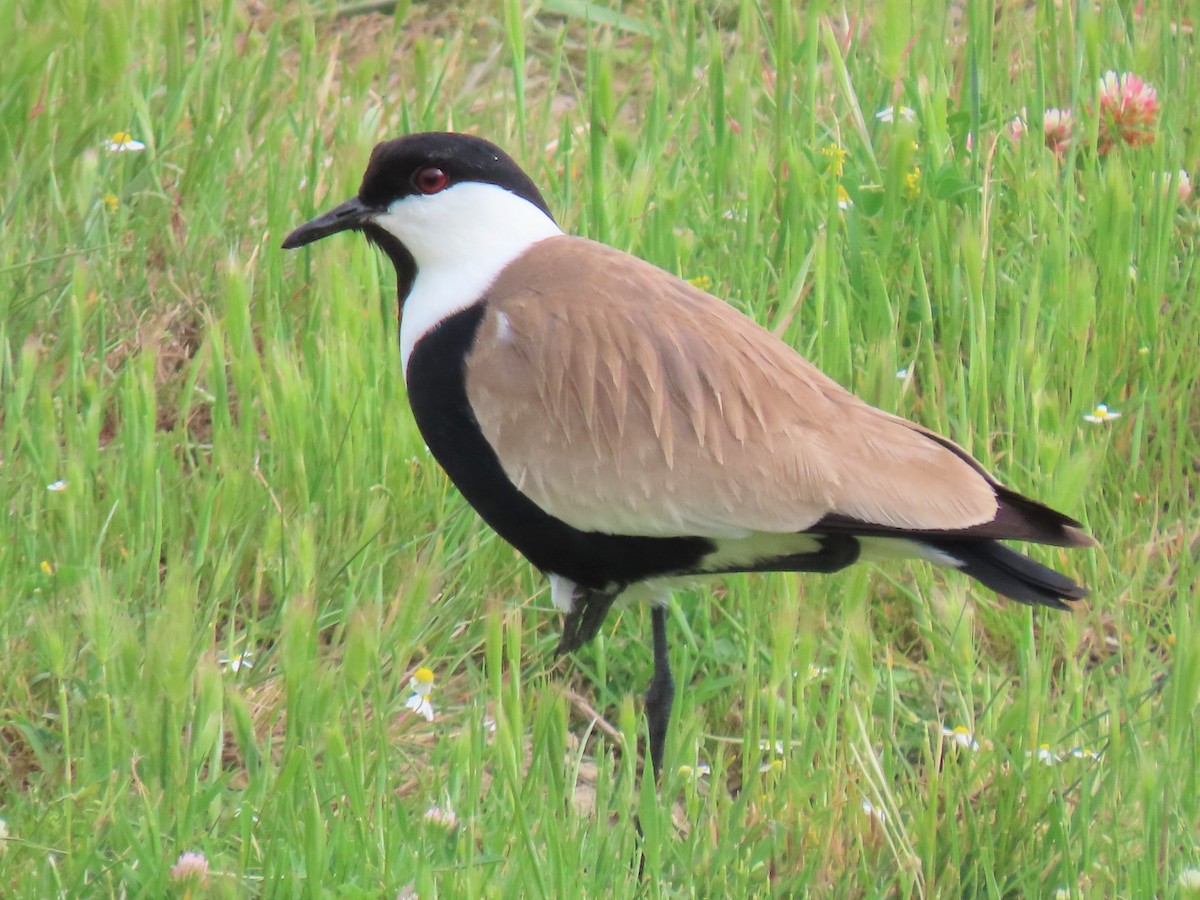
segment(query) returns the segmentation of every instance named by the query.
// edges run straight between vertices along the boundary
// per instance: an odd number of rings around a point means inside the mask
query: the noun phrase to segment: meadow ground
[[[317,3],[0,0],[0,391],[0,894],[7,896],[834,896],[1151,897],[1186,893],[1200,866],[1196,715],[1200,676],[1199,212],[1177,173],[1200,165],[1200,85],[1194,5],[1168,3],[938,2],[639,1],[616,9],[582,0],[340,8]],[[742,575],[679,593],[670,609],[679,699],[659,804],[634,751],[651,664],[647,610],[620,608],[594,644],[565,662],[552,656],[560,625],[542,578],[477,521],[424,450],[407,408],[398,360],[393,273],[363,239],[341,237],[296,254],[278,249],[288,229],[353,194],[373,144],[410,131],[450,128],[490,136],[526,166],[567,228],[631,251],[727,297],[869,401],[953,436],[1011,485],[1084,520],[1100,548],[1036,554],[1091,586],[1091,598],[1066,615],[1005,604],[964,578],[905,562],[830,576]],[[432,671],[432,722],[409,707],[417,668]],[[1129,81],[1101,88],[1107,70],[1144,77],[1156,97]]]

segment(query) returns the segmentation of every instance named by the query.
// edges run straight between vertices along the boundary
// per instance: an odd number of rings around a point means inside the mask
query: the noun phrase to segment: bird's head
[[[440,266],[470,265],[475,258],[489,258],[523,248],[537,239],[560,233],[539,190],[521,168],[502,150],[482,138],[456,133],[420,133],[381,143],[374,149],[357,196],[293,230],[282,243],[284,249],[296,249],[338,232],[359,230],[388,254],[397,269],[400,297],[406,296],[418,272]]]

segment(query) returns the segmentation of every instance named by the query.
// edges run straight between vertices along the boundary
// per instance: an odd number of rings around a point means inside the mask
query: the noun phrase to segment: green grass
[[[658,3],[400,4],[393,16],[334,16],[331,5],[0,0],[0,221],[0,820],[0,894],[17,897],[190,895],[169,873],[183,851],[203,852],[212,868],[190,897],[293,896],[626,896],[1171,896],[1200,860],[1197,752],[1200,409],[1199,211],[1164,192],[1158,176],[1200,161],[1200,64],[1180,14],[1149,4],[959,3]],[[735,576],[679,593],[670,611],[678,697],[661,800],[639,774],[640,697],[651,672],[647,611],[620,608],[595,643],[564,663],[552,657],[560,622],[541,577],[476,519],[427,454],[408,412],[398,359],[393,274],[381,255],[351,236],[288,255],[277,248],[288,229],[353,194],[372,145],[405,132],[453,127],[491,137],[525,164],[566,226],[708,283],[869,401],[948,433],[1012,485],[1085,520],[1100,549],[1038,554],[1091,586],[1091,599],[1065,616],[1005,604],[955,574],[904,563],[828,576]],[[1163,103],[1152,145],[1096,156],[1095,84],[1106,69],[1139,73]],[[1073,107],[1080,139],[1064,160],[1044,148],[1036,128],[1045,107]],[[421,664],[437,673],[432,724],[405,709],[409,676]],[[846,149],[842,183],[855,205],[840,211],[827,146]],[[1040,745],[1096,750],[1100,758],[1039,762]],[[127,129],[146,150],[111,154],[103,142]],[[912,108],[915,122],[882,123],[874,114],[891,103]],[[1023,107],[1034,131],[1014,144],[1004,129]],[[969,728],[979,750],[956,749],[941,726]],[[1095,427],[1081,418],[1103,400],[1122,417]],[[454,808],[454,830],[425,819],[431,804]]]

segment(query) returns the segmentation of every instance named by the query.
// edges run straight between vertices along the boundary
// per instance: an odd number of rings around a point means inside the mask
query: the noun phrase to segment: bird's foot
[[[597,635],[620,590],[605,591],[589,588],[581,588],[575,596],[572,609],[564,618],[563,631],[555,653],[561,655],[577,650]]]

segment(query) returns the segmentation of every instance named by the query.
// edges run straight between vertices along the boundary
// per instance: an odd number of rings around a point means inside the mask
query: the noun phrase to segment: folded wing
[[[657,268],[599,244],[570,236],[543,241],[502,273],[489,292],[487,310],[468,361],[467,391],[482,430],[512,482],[547,512],[581,530],[633,535],[735,537],[755,532],[798,532],[824,521],[881,532],[987,530],[1000,511],[1006,492],[958,447],[916,425],[870,407],[833,382],[776,337],[728,305]]]

